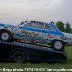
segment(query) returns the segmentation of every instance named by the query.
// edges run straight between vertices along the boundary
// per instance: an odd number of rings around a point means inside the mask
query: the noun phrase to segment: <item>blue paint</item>
[[[5,24],[1,24],[0,22],[0,26],[5,26]]]
[[[0,23],[0,26],[9,27],[15,27],[15,26],[7,24],[4,24]]]
[[[51,30],[47,30],[34,28],[28,27],[21,27],[21,26],[18,28],[22,28],[20,29],[31,31],[35,32],[39,32],[42,33],[40,32],[45,33],[52,34],[64,36],[62,32],[55,30],[57,31]]]
[[[64,35],[58,28],[56,29],[56,26],[54,24],[50,24],[50,25],[52,28],[53,29],[55,28],[55,30],[49,30],[41,29],[34,28],[30,27],[19,26],[20,29],[26,30],[30,31],[43,33],[52,34],[64,36]],[[13,25],[9,25],[1,24],[0,25],[1,26],[13,27]]]

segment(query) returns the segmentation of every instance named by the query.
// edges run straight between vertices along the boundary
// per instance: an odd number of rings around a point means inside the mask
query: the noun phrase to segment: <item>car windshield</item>
[[[23,23],[22,21],[20,25],[24,25],[29,21],[24,21]]]

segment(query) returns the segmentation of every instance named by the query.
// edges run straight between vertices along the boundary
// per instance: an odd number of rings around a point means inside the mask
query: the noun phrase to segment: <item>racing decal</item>
[[[52,25],[53,24],[49,25],[52,26],[52,27],[51,31],[50,29],[41,28],[37,26],[40,24],[38,23],[39,24],[35,27],[37,27],[39,28],[31,27],[26,26],[28,27],[24,26],[20,26],[22,25],[18,26],[8,25],[0,24],[1,28],[0,26],[1,29],[5,29],[9,30],[12,34],[13,38],[22,39],[22,40],[31,42],[35,41],[41,43],[47,43],[47,44],[51,42],[52,40],[56,39],[61,40],[59,39],[63,40],[62,39],[61,37],[65,35],[64,34],[56,28],[54,24]],[[34,23],[33,25],[35,25]],[[42,25],[42,27],[43,27],[43,26]]]
[[[37,32],[47,33],[51,34],[62,35],[63,37],[63,33],[62,33],[59,31],[47,30],[41,29],[43,30],[40,29],[28,27],[18,27],[21,29],[30,31]]]
[[[36,37],[40,35],[38,33],[30,32],[25,30],[21,30],[21,33],[24,34],[34,37]]]
[[[8,30],[8,27],[5,26],[4,29]]]
[[[51,34],[48,34],[48,38],[54,38],[55,35]]]

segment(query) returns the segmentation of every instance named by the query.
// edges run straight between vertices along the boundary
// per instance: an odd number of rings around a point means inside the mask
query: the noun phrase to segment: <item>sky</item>
[[[72,0],[0,0],[0,23],[13,24],[20,24],[21,21],[30,20],[36,20],[48,22],[52,21],[56,22],[57,21],[63,21],[64,23],[69,22],[71,25],[72,21]]]

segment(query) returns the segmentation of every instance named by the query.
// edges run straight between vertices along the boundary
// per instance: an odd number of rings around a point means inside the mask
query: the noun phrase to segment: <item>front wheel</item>
[[[58,50],[63,50],[65,46],[64,42],[63,42],[59,40],[54,40],[53,42],[52,40],[51,46],[53,49]]]
[[[12,37],[10,32],[6,30],[2,30],[1,32],[0,30],[0,40],[2,41],[6,41],[4,42],[8,41],[7,42],[11,40]]]

